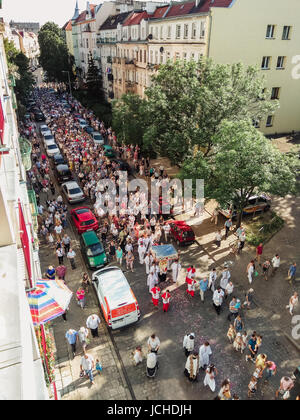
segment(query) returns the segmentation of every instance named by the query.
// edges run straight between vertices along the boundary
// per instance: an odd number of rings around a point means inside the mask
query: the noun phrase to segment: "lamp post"
[[[68,78],[69,84],[70,95],[72,95],[71,84],[70,78],[70,74],[69,71],[62,71],[62,73],[67,73],[68,74]]]

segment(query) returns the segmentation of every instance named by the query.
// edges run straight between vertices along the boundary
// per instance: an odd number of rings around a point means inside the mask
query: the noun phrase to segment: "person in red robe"
[[[158,307],[160,292],[161,291],[159,287],[157,286],[156,286],[151,289],[152,299],[152,301],[155,307],[158,308]]]
[[[195,288],[196,280],[192,278],[190,282],[188,283],[188,287],[187,292],[190,296],[194,297]]]
[[[192,264],[187,270],[186,279],[186,283],[190,284],[192,280],[195,276],[195,274],[196,270]]]
[[[163,293],[161,297],[162,297],[163,307],[163,312],[167,312],[169,308],[170,300],[171,294],[170,296],[169,290],[165,290],[167,291]]]

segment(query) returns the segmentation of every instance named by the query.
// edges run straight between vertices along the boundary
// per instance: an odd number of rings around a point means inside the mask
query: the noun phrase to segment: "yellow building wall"
[[[68,49],[71,55],[74,55],[73,40],[72,31],[66,31],[66,41]]]
[[[300,78],[295,78],[292,74],[296,64],[292,63],[293,57],[300,55],[300,0],[236,0],[230,8],[212,8],[211,34],[208,54],[216,63],[230,63],[241,62],[247,65],[255,65],[261,68],[263,56],[271,56],[270,70],[261,70],[261,74],[266,77],[266,88],[280,87],[280,108],[275,112],[273,126],[266,128],[266,120],[260,122],[260,129],[264,134],[287,133],[293,131],[300,131]],[[276,70],[277,56],[285,56],[286,58],[284,70]],[[290,40],[282,40],[283,26],[292,26]],[[275,25],[274,39],[266,39],[267,25]],[[300,67],[298,72],[300,76]]]

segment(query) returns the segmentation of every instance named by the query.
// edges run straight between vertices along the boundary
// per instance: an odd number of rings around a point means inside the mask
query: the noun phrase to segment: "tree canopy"
[[[9,74],[13,76],[16,82],[15,91],[18,101],[24,102],[24,100],[32,89],[34,82],[34,78],[32,74],[29,70],[29,60],[23,53],[18,51],[15,47],[13,42],[6,39],[4,39],[4,46],[7,58]]]
[[[203,159],[203,153],[199,152],[182,166],[182,177],[192,177],[196,179],[204,179],[205,199],[214,199],[225,208],[230,203],[235,205],[239,215],[237,224],[240,224],[243,209],[247,204],[251,195],[262,192],[281,196],[296,192],[296,168],[299,167],[298,159],[284,155],[270,143],[270,141],[247,120],[233,121],[223,120],[216,135],[217,139],[211,139],[218,144],[216,151],[210,160]]]
[[[52,22],[48,22],[40,28],[38,37],[40,49],[40,53],[39,62],[46,73],[48,80],[51,81],[68,82],[68,76],[66,72],[68,72],[72,81],[74,79],[73,68],[74,62],[74,58],[68,51],[67,45],[61,30],[58,25]]]
[[[87,93],[94,98],[99,102],[103,102],[104,100],[102,77],[97,66],[96,67],[94,59],[91,53],[89,53],[88,62],[88,69],[87,73],[86,78]]]

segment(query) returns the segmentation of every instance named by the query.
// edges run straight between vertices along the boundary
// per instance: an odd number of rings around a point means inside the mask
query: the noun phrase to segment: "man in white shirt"
[[[76,269],[75,260],[75,258],[76,254],[71,248],[67,254],[67,257],[70,261],[72,269]]]
[[[216,268],[213,268],[209,275],[209,282],[208,287],[213,293],[215,290],[215,282],[217,277]]]
[[[93,338],[98,337],[99,337],[98,332],[98,327],[101,322],[100,318],[96,314],[92,314],[87,318],[86,325],[91,331],[92,336]]]
[[[93,372],[92,371],[95,365],[93,356],[90,355],[86,353],[82,356],[81,361],[80,368],[81,372],[84,372],[86,376],[88,376],[92,385],[94,384]]]
[[[224,293],[221,288],[222,287],[218,287],[217,291],[216,289],[213,295],[213,306],[214,306],[216,311],[218,315],[220,315],[221,307],[223,301]]]
[[[168,238],[170,231],[171,227],[170,229],[170,224],[168,223],[166,223],[163,227],[165,237],[165,241],[166,243],[168,242]]]
[[[62,232],[63,229],[61,223],[60,225],[56,225],[54,228],[56,235],[57,240],[61,240],[61,236]]]
[[[153,352],[157,353],[159,349],[160,345],[160,341],[158,337],[154,334],[152,334],[149,338],[147,342],[148,346],[148,350],[151,352]]]
[[[271,276],[274,276],[276,272],[280,266],[280,258],[278,254],[277,254],[273,257],[272,262],[272,271]]]

